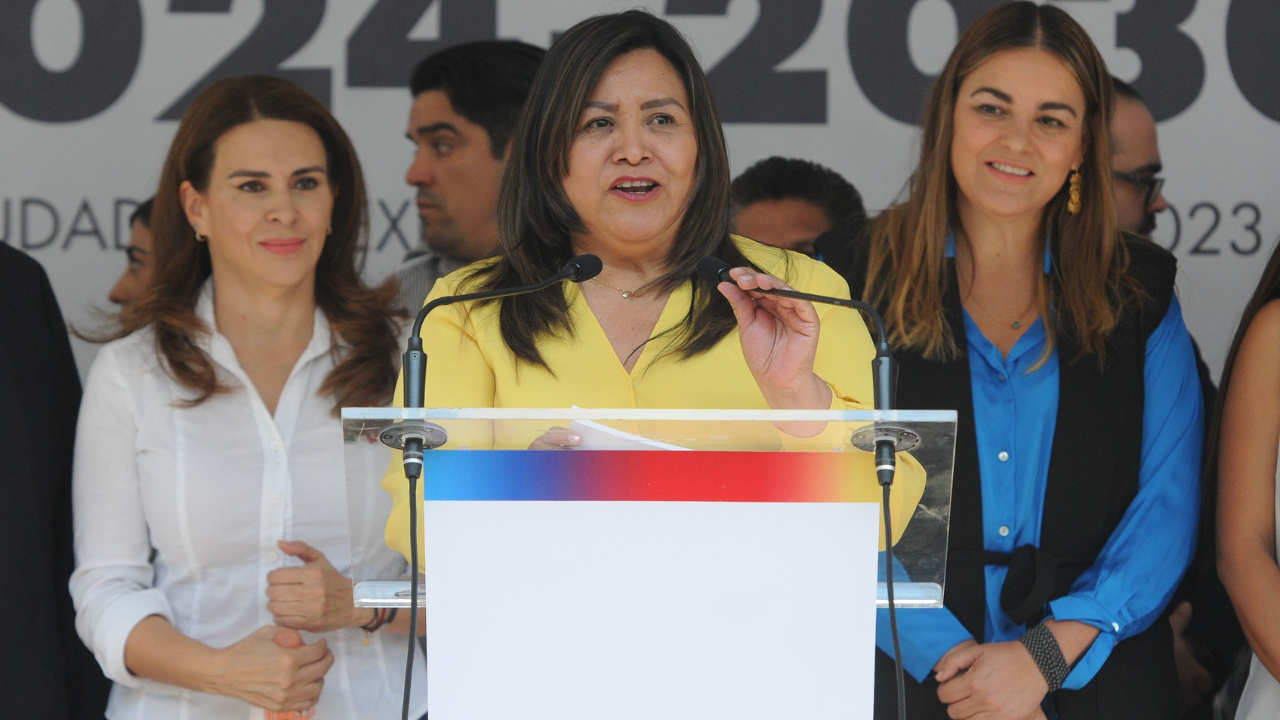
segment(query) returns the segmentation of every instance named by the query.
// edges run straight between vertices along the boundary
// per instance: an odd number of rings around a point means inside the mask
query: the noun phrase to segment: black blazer
[[[0,713],[6,717],[51,720],[102,720],[110,684],[76,634],[72,604],[67,584],[74,565],[70,490],[74,434],[81,389],[63,318],[41,265],[22,253],[0,243],[0,494],[0,643]]]

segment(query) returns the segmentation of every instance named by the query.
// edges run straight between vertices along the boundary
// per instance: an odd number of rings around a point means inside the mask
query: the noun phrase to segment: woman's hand
[[[939,699],[948,705],[947,712],[950,717],[959,720],[976,716],[986,720],[1023,720],[1042,717],[1040,704],[1048,691],[1048,685],[1031,654],[1021,642],[1015,641],[981,644],[971,641],[960,644],[947,653],[935,667]]]
[[[549,429],[541,436],[533,441],[529,446],[529,450],[562,450],[571,449],[581,444],[582,440],[581,436],[565,428],[556,426]]]
[[[275,622],[280,626],[320,633],[348,627],[359,627],[369,621],[368,611],[356,608],[354,604],[352,581],[338,573],[321,552],[300,541],[281,541],[277,544],[286,554],[297,557],[307,563],[302,567],[279,568],[268,574],[268,608],[273,614]]]
[[[960,643],[948,650],[933,668],[936,678],[940,682],[955,676],[956,674],[968,669],[968,665],[960,666],[953,662],[953,657],[958,653],[965,650],[979,646],[979,643],[975,640],[971,639]],[[948,675],[944,678],[941,676],[945,668]]]
[[[759,289],[793,289],[780,279],[742,266],[729,271],[737,284],[725,282],[718,285],[718,289],[729,301],[737,319],[743,353],[748,366],[770,407],[776,409],[829,409],[831,401],[831,389],[813,370],[819,336],[820,323],[815,307],[807,301],[768,295],[753,291]]]
[[[254,706],[274,711],[303,711],[315,705],[323,688],[323,677],[335,660],[324,639],[304,646],[295,631],[265,625],[237,643],[216,652],[214,674],[205,691],[239,699]],[[275,636],[285,633],[293,635],[280,643]],[[281,645],[300,644],[295,650]]]

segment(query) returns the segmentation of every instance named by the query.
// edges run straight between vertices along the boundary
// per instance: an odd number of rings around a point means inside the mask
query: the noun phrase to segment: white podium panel
[[[356,604],[367,607],[409,607],[412,584],[405,564],[384,562],[387,545],[408,554],[410,508],[418,518],[420,607],[425,607],[430,711],[433,720],[724,718],[871,718],[876,606],[883,606],[884,525],[872,446],[877,435],[898,441],[898,475],[889,498],[898,607],[939,607],[943,596],[956,413],[705,410],[475,409],[384,410],[347,408],[342,412]],[[385,446],[409,434],[428,438],[421,479],[411,500],[399,453]],[[582,438],[573,450],[548,444],[543,435],[561,439],[568,431]]]
[[[520,718],[527,720],[693,718],[852,720],[869,717],[873,687],[877,505],[861,503],[756,503],[471,501],[427,502],[424,522],[429,694],[433,720]]]

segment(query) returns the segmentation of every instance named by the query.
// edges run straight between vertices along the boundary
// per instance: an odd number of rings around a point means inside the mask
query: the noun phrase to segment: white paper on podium
[[[778,503],[475,501],[428,501],[424,513],[429,705],[432,720],[490,720],[755,719],[857,720],[872,718],[878,505],[844,503]]]
[[[663,450],[686,451],[690,449],[628,433],[590,420],[575,420],[569,425],[569,430],[579,434],[581,442],[574,450]]]

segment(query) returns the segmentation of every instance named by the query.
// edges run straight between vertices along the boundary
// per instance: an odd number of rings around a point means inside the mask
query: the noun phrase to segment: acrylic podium
[[[870,449],[877,433],[893,433],[900,443],[891,509],[896,607],[941,607],[944,590],[956,414],[952,411],[841,412],[827,411],[345,408],[342,413],[355,602],[364,607],[408,607],[411,587],[405,565],[385,562],[387,544],[406,553],[410,546],[404,519],[388,527],[394,489],[408,505],[399,452],[387,447],[406,427],[427,425],[439,446],[426,452],[419,492],[420,606],[425,608],[429,704],[432,720],[487,718],[842,718],[871,718],[876,606],[885,606],[882,498]],[[529,449],[545,432],[563,428],[582,438],[574,449]]]

